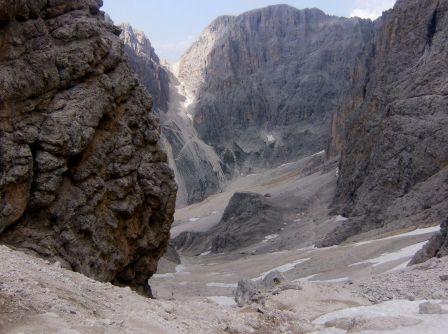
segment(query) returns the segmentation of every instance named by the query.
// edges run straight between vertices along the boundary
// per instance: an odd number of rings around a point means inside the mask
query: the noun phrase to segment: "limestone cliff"
[[[340,172],[335,204],[340,213],[350,218],[345,224],[327,237],[322,244],[327,245],[338,243],[353,235],[378,228],[392,230],[402,227],[440,224],[448,215],[448,66],[448,2],[436,0],[399,0],[394,7],[375,22],[374,51],[369,67],[368,79],[362,96],[353,102],[354,108],[337,121],[345,127],[345,133],[337,133],[332,138],[339,138],[338,146],[342,152]]]
[[[216,150],[228,175],[234,175],[281,164],[301,156],[311,154],[325,149],[329,138],[332,116],[350,94],[351,82],[366,74],[359,70],[370,56],[373,25],[369,20],[339,18],[327,15],[317,9],[300,10],[284,5],[278,5],[248,12],[236,17],[228,16],[219,18],[208,27],[200,38],[181,59],[179,76],[185,80],[187,89],[193,100],[191,108],[195,126],[201,138]]]
[[[21,1],[0,1],[0,242],[30,250],[46,258],[57,259],[68,267],[99,280],[147,288],[147,279],[156,269],[158,260],[166,248],[175,205],[176,189],[173,174],[167,163],[167,155],[158,147],[160,128],[155,116],[151,111],[151,99],[132,73],[125,59],[118,29],[104,20],[100,0]]]
[[[168,109],[169,95],[169,72],[161,65],[160,60],[150,42],[143,32],[134,29],[128,24],[121,24],[120,27],[122,31],[120,37],[123,41],[125,45],[125,50],[130,60],[132,68],[139,78],[143,86],[145,86],[152,97],[154,103],[153,108],[158,111],[160,110],[167,111]]]

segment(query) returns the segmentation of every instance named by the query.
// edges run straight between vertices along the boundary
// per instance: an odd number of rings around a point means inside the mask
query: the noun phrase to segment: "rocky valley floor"
[[[210,197],[203,202],[178,210],[172,232],[173,238],[186,231],[207,232],[219,224],[228,203],[235,192],[248,191],[260,194],[284,212],[281,225],[266,235],[253,234],[250,245],[218,253],[195,247],[179,249],[180,264],[163,257],[158,272],[149,281],[157,300],[142,297],[129,289],[98,282],[64,269],[57,263],[52,263],[4,246],[0,246],[0,333],[14,334],[25,333],[151,333],[349,333],[444,333],[448,322],[448,280],[448,258],[434,259],[415,267],[406,267],[412,256],[440,227],[432,226],[388,232],[377,231],[362,235],[339,246],[317,249],[313,243],[346,218],[332,215],[328,206],[335,188],[337,170],[333,162],[322,163],[324,152],[267,171],[242,177],[230,184],[224,192]],[[242,307],[237,306],[233,297],[238,282],[243,279],[258,281],[274,270],[283,274],[287,283],[284,288],[262,291],[262,301]],[[261,211],[255,214],[261,223],[270,223]],[[429,301],[429,306],[419,306]]]
[[[127,288],[121,288],[91,280],[82,275],[63,269],[57,264],[51,264],[41,259],[0,246],[0,332],[5,334],[34,333],[59,333],[63,334],[92,333],[149,333],[153,334],[172,333],[345,333],[349,332],[388,333],[444,333],[448,324],[448,315],[444,314],[448,307],[448,281],[441,280],[448,272],[448,259],[434,259],[424,264],[409,268],[405,272],[376,275],[369,279],[346,282],[301,282],[302,290],[285,290],[276,295],[266,294],[264,305],[247,306],[242,308],[231,305],[220,305],[225,298],[197,297],[181,298],[177,295],[168,299],[153,300],[142,297]],[[418,310],[427,300],[431,300],[430,308]]]

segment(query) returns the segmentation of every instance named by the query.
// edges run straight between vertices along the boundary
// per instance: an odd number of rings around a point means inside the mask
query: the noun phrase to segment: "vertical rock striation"
[[[185,78],[187,90],[195,97],[192,107],[195,127],[202,139],[216,150],[228,175],[250,172],[254,169],[270,167],[325,149],[329,140],[332,116],[338,108],[350,95],[351,82],[365,75],[359,68],[365,63],[371,52],[370,42],[374,24],[369,20],[339,18],[327,15],[317,9],[298,10],[285,4],[248,12],[236,17],[228,16],[219,18],[208,27],[200,38],[181,59],[179,76]],[[189,80],[187,73],[192,73]]]
[[[394,7],[375,22],[374,51],[369,67],[369,80],[363,98],[354,102],[355,108],[337,121],[343,124],[346,131],[343,136],[336,134],[332,138],[344,138],[333,145],[342,151],[339,179],[335,203],[339,211],[351,219],[324,240],[323,246],[338,243],[353,235],[376,228],[395,229],[408,226],[433,225],[443,221],[448,215],[448,23],[448,2],[436,0],[399,0]]]
[[[81,0],[39,1],[23,0],[19,1],[0,1],[0,242],[33,251],[46,258],[56,258],[74,270],[99,280],[128,285],[145,289],[150,275],[156,271],[157,262],[166,248],[175,205],[176,185],[165,154],[158,146],[160,130],[155,116],[151,111],[151,99],[132,73],[124,58],[123,45],[118,37],[119,30],[104,20],[100,0]]]

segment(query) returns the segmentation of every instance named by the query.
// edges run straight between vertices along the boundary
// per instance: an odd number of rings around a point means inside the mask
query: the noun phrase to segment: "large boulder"
[[[151,112],[151,98],[139,84],[125,60],[123,46],[118,37],[120,30],[104,20],[100,0],[71,0],[49,1],[0,1],[0,242],[32,251],[46,258],[57,258],[72,269],[99,280],[128,285],[145,289],[149,278],[156,270],[158,260],[165,250],[173,217],[176,192],[176,185],[165,154],[158,146],[160,130],[156,117]]]
[[[423,248],[416,253],[413,258],[410,262],[409,266],[422,263],[432,258],[437,257],[441,257],[448,256],[448,219],[441,224],[441,230],[433,236],[431,238],[423,247]]]

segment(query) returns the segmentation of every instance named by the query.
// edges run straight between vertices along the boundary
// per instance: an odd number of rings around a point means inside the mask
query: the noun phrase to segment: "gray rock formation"
[[[260,306],[264,306],[267,294],[277,295],[283,291],[290,290],[302,290],[302,287],[296,283],[292,283],[286,279],[284,275],[278,271],[273,271],[266,274],[263,278],[256,280],[243,279],[238,282],[237,287],[234,292],[234,299],[238,306],[241,307],[252,304],[257,304]]]
[[[437,304],[429,302],[426,302],[419,305],[419,314],[442,314],[443,312],[443,310],[440,304]]]
[[[137,75],[143,86],[147,88],[153,99],[153,109],[159,112],[168,110],[168,106],[170,90],[169,85],[169,74],[166,68],[161,65],[160,60],[150,42],[142,31],[135,30],[128,24],[120,24],[121,31],[120,37],[125,45],[125,50],[130,60],[132,68]]]
[[[156,270],[158,260],[166,248],[175,205],[176,189],[173,174],[167,163],[167,156],[158,146],[160,128],[155,116],[151,111],[151,99],[132,73],[124,58],[123,45],[118,38],[119,30],[104,20],[100,0],[22,1],[1,1],[0,12],[0,242],[30,250],[46,258],[57,259],[74,270],[96,279],[147,289],[147,280]]]
[[[440,232],[436,234],[425,244],[421,250],[417,252],[411,261],[410,260],[409,266],[422,263],[430,259],[435,257],[439,257],[448,256],[448,219],[441,224],[441,228]]]
[[[266,236],[274,234],[279,231],[284,225],[283,214],[286,213],[284,209],[279,207],[270,200],[262,195],[248,192],[235,193],[230,200],[218,225],[206,232],[184,232],[177,236],[173,241],[173,246],[177,249],[181,249],[183,253],[188,253],[197,254],[209,250],[213,253],[218,253],[226,251],[231,251],[243,248],[255,243],[263,241]]]
[[[225,180],[220,161],[214,150],[199,139],[188,113],[187,99],[182,84],[170,70],[167,66],[162,65],[150,42],[143,33],[126,24],[122,24],[121,38],[125,44],[125,50],[131,61],[132,68],[138,76],[141,82],[152,96],[155,102],[155,112],[159,115],[162,131],[162,138],[161,142],[168,155],[169,162],[174,171],[179,188],[177,200],[178,208],[204,199],[208,196],[221,190]]]
[[[239,281],[236,289],[234,293],[234,299],[238,306],[242,307],[248,304],[256,303],[257,304],[262,304],[264,301],[264,297],[261,291],[258,283],[248,279],[244,279]]]
[[[436,0],[399,0],[394,7],[375,22],[374,55],[368,65],[369,73],[364,96],[351,103],[355,108],[348,113],[342,109],[336,124],[344,124],[345,133],[335,133],[332,138],[337,142],[333,146],[342,150],[339,179],[335,203],[337,210],[343,215],[350,218],[343,226],[330,235],[320,244],[327,246],[339,243],[353,235],[377,228],[389,230],[410,226],[427,226],[444,220],[448,215],[448,147],[446,140],[448,133],[448,84],[446,80],[448,73],[448,2]]]
[[[215,149],[222,161],[227,174],[232,175],[281,164],[299,157],[325,149],[329,138],[332,116],[350,94],[351,82],[362,78],[364,71],[357,72],[365,63],[371,52],[371,35],[374,27],[370,20],[350,19],[329,16],[316,9],[298,10],[285,4],[248,12],[236,17],[228,16],[218,18],[204,32],[200,38],[181,59],[179,76],[185,83],[186,89],[194,101],[191,107],[195,126],[201,138]]]

